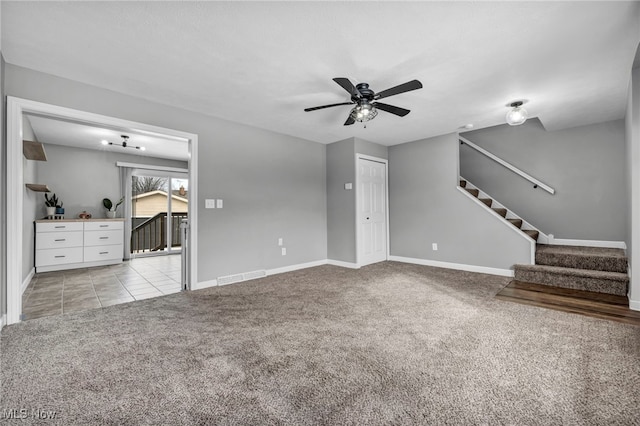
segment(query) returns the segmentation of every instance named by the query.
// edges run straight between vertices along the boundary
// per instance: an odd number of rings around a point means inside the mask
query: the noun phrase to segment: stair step
[[[518,228],[520,228],[521,227],[523,222],[522,219],[507,219],[511,224]]]
[[[539,231],[535,230],[523,230],[526,234],[536,241],[537,241],[539,235]]]
[[[507,211],[505,208],[493,208],[494,211],[503,217],[506,217]]]
[[[464,188],[465,190],[474,196],[477,197],[479,196],[479,191],[478,189]]]
[[[491,207],[493,200],[489,198],[479,198],[480,202],[481,201],[489,207]]]
[[[460,187],[465,188],[467,183],[465,180],[460,180]]]
[[[519,281],[541,284],[554,287],[558,287],[624,296],[626,296],[629,282],[629,278],[626,273],[559,267],[560,266],[538,265],[515,265],[515,279]]]
[[[553,245],[549,245],[539,244],[536,249],[536,264],[579,269],[585,269],[623,273],[627,273],[628,265],[628,259],[625,255],[623,249],[592,247]]]

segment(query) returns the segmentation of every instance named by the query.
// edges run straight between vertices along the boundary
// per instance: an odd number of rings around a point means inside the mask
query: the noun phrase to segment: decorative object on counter
[[[57,197],[54,192],[50,198],[45,192],[45,204],[47,211],[47,217],[50,219],[59,219],[63,218],[64,212],[63,204]]]
[[[117,207],[124,202],[124,197],[122,197],[114,206],[113,202],[110,199],[106,198],[103,199],[103,205],[106,209],[107,210],[106,215],[107,218],[114,218],[116,217]]]
[[[77,216],[81,219],[89,219],[93,216],[85,211],[82,212]]]

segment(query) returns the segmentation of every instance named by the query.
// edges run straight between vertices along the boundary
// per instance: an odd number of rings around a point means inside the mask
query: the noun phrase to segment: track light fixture
[[[118,143],[110,142],[106,140],[102,140],[101,143],[103,145],[113,145],[122,146],[123,148],[127,148],[127,147],[136,149],[141,151],[145,151],[147,149],[143,146],[136,146],[130,145],[128,144],[129,136],[123,135],[120,136],[123,138],[122,143]]]

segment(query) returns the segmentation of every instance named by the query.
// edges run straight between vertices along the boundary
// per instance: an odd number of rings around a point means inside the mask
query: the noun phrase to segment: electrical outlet
[[[437,243],[432,243],[432,249],[433,251],[437,251],[438,250],[438,246]]]
[[[283,246],[283,238],[278,238],[278,246]]]
[[[217,200],[213,199],[206,199],[205,202],[205,208],[208,209],[214,209],[216,208],[215,201]]]
[[[286,248],[284,247],[283,246],[281,250],[282,256],[285,256],[286,254]]]
[[[223,200],[221,199],[217,199],[216,202],[216,208],[220,208],[219,209],[223,208]]]

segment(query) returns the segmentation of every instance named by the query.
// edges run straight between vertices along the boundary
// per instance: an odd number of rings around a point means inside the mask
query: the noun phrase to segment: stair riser
[[[521,270],[516,267],[515,274],[515,280],[541,284],[550,286],[588,291],[625,296],[627,295],[628,281],[622,281],[598,278],[584,277],[579,277],[543,271],[537,271]]]
[[[536,264],[562,267],[578,269],[587,269],[591,270],[627,273],[627,261],[623,258],[615,258],[600,256],[580,256],[568,254],[561,255],[549,253],[536,253],[535,260]]]

